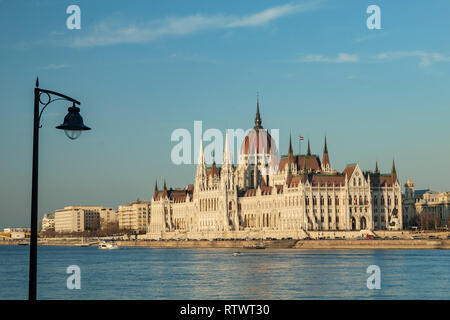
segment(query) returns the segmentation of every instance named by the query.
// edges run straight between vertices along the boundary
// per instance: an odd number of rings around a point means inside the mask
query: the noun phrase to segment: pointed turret
[[[293,152],[292,143],[291,134],[290,137],[289,142],[288,159],[288,163],[290,168],[290,164],[294,162],[294,156]]]
[[[206,182],[207,178],[206,179],[207,174],[205,161],[202,140],[200,140],[200,146],[198,159],[197,163],[197,167],[194,190],[199,190],[205,186],[206,186]]]
[[[394,183],[397,179],[397,175],[395,165],[394,159],[392,163],[391,177],[393,177],[393,178]]]
[[[229,150],[228,139],[228,133],[226,133],[224,149],[223,154],[223,160],[221,169],[220,174],[222,185],[228,187],[226,188],[232,189],[234,186],[233,169],[232,158],[231,154]]]
[[[156,198],[158,194],[159,190],[158,192],[157,180],[155,180],[155,185],[153,198]]]
[[[331,165],[329,159],[326,136],[325,137],[324,148],[322,160],[322,169],[326,172],[330,172],[331,170]]]
[[[255,124],[254,128],[255,130],[264,128],[262,126],[262,121],[260,116],[259,105],[259,98],[257,95],[257,108],[255,120]]]
[[[379,173],[378,162],[376,161],[375,173]]]
[[[307,156],[311,156],[310,144],[310,140],[308,137],[308,143]]]
[[[303,160],[304,160],[303,162],[302,173],[305,174],[307,173],[306,161],[306,157],[304,157]]]
[[[166,198],[164,197],[168,196],[168,190],[167,192],[166,181],[164,177],[164,183],[163,187],[162,198]]]
[[[228,133],[226,133],[224,149],[223,154],[223,165],[232,164],[231,159],[232,161],[231,156],[229,149],[228,142]]]

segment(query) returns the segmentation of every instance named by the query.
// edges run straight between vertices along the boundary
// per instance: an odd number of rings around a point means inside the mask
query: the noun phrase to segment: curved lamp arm
[[[36,83],[35,94],[38,98],[38,103],[43,106],[39,113],[38,119],[39,127],[40,128],[42,127],[40,123],[41,117],[43,112],[50,103],[60,100],[72,102],[74,104],[78,104],[78,105],[82,104],[78,101],[70,97],[60,93],[53,91],[39,88],[39,80],[37,77]],[[48,100],[47,102],[43,102],[40,96],[44,94],[48,96]],[[56,96],[60,98],[54,98],[51,96]]]

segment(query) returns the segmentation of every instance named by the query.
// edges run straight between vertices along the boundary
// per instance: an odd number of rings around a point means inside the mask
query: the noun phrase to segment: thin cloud
[[[376,59],[380,61],[391,61],[396,59],[409,58],[419,58],[419,66],[423,67],[427,67],[432,65],[438,62],[450,62],[450,57],[439,53],[435,53],[417,50],[415,51],[407,51],[387,52],[381,53],[375,56]]]
[[[339,53],[336,57],[332,57],[316,54],[309,54],[299,58],[295,60],[296,62],[309,63],[352,63],[359,62],[360,60],[359,56],[357,54]]]
[[[118,25],[117,23],[104,21],[93,27],[92,31],[85,36],[78,36],[66,44],[71,47],[83,47],[104,46],[131,43],[149,43],[165,36],[178,36],[187,35],[203,31],[217,29],[228,29],[263,26],[274,20],[297,13],[315,10],[318,6],[319,1],[302,4],[293,4],[291,3],[280,6],[269,8],[260,12],[244,16],[218,15],[208,16],[199,14],[183,17],[169,17],[165,19],[157,21],[151,21],[145,24],[140,25],[136,24]]]
[[[51,64],[49,65],[40,67],[39,69],[44,70],[57,70],[66,68],[70,67],[69,65],[65,64]]]

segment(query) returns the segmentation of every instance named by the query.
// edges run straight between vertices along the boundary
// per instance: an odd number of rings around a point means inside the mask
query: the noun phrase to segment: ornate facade
[[[151,238],[190,238],[195,239],[232,238],[305,238],[310,230],[351,230],[402,229],[401,187],[398,181],[394,162],[390,174],[380,174],[377,164],[375,171],[362,171],[358,164],[350,164],[341,173],[332,168],[325,138],[322,160],[316,155],[311,154],[309,140],[307,154],[294,155],[290,139],[288,154],[279,159],[275,143],[270,135],[262,126],[258,102],[254,128],[246,137],[242,145],[237,168],[233,165],[228,146],[228,135],[225,140],[222,166],[218,167],[215,162],[208,168],[205,162],[202,145],[199,155],[194,184],[182,189],[168,190],[165,183],[162,192],[156,186],[151,202],[152,214],[147,236]]]

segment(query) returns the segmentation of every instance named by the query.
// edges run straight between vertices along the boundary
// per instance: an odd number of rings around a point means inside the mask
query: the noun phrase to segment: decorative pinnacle
[[[308,143],[307,156],[310,156],[311,155],[310,146],[310,140],[308,137]]]
[[[288,153],[291,154],[293,153],[292,144],[291,134],[290,133],[289,148]]]
[[[259,94],[257,94],[257,108],[255,120],[255,125],[254,129],[261,129],[263,128],[261,124],[262,124],[262,121],[260,116],[259,105]]]
[[[396,174],[396,172],[395,163],[393,159],[392,168],[391,174]]]
[[[39,86],[39,79],[37,76],[36,83],[36,88],[40,87]]]

